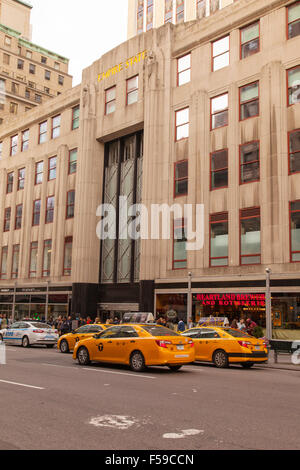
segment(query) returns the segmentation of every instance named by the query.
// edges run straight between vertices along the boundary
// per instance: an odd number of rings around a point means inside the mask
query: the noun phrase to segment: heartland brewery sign
[[[265,307],[265,294],[197,294],[193,296],[193,300],[202,303],[202,305],[221,306],[237,306],[260,307]]]
[[[147,52],[146,50],[144,51],[139,53],[135,56],[133,56],[128,59],[124,62],[122,62],[119,64],[109,69],[105,72],[100,73],[98,76],[98,82],[100,82],[108,78],[113,75],[117,74],[123,70],[127,70],[128,69],[134,65],[143,61],[147,56]]]

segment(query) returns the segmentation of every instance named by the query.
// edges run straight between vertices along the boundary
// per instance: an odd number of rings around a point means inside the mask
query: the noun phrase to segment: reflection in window
[[[259,83],[258,81],[240,88],[240,120],[244,120],[259,115]]]
[[[289,134],[289,172],[292,173],[300,172],[300,130],[295,130]]]
[[[256,22],[256,23],[241,29],[241,59],[243,59],[256,53],[259,52],[260,45],[259,28],[259,22]]]
[[[251,142],[240,147],[240,159],[241,171],[240,178],[241,184],[253,181],[258,181],[260,177],[260,173],[259,150],[259,142]]]
[[[218,151],[211,153],[211,190],[228,187],[228,149]]]
[[[296,202],[291,202],[290,207],[290,216],[291,232],[290,237],[291,235],[291,262],[300,262],[300,201],[294,201]]]
[[[298,36],[300,33],[300,3],[299,1],[294,4],[288,7],[288,13],[287,11],[288,21],[288,39]]]
[[[252,208],[250,209],[245,209],[241,210],[240,220],[241,240],[241,265],[260,264],[261,260],[261,246],[260,223],[260,208]]]
[[[287,71],[288,89],[288,105],[292,105],[300,102],[300,66],[294,68]]]
[[[185,231],[185,219],[175,219],[174,222],[174,228],[173,251],[173,269],[181,269],[187,267],[187,261],[186,240],[187,242]]]
[[[228,212],[223,212],[225,213],[213,214],[210,217],[210,266],[228,266]]]
[[[220,127],[227,126],[228,124],[228,93],[223,94],[211,99],[211,129],[219,128]]]

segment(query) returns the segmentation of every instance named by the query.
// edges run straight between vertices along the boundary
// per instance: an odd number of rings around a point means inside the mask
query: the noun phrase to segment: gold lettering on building
[[[124,62],[121,63],[112,67],[105,72],[100,73],[98,76],[98,82],[100,82],[120,72],[125,69],[125,70],[143,61],[147,56],[147,52],[146,50],[136,55],[131,57]]]

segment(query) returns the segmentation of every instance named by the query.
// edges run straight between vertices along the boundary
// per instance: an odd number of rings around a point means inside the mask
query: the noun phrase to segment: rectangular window
[[[216,71],[230,65],[229,64],[230,59],[229,52],[229,48],[230,42],[229,35],[213,42],[212,45],[212,56],[213,60],[212,65],[212,71]]]
[[[291,69],[287,70],[288,92],[288,106],[295,104],[300,102],[300,66],[298,66]]]
[[[6,232],[10,231],[11,212],[11,208],[6,208],[4,212],[4,226],[3,231]]]
[[[78,153],[78,149],[76,148],[77,149],[72,149],[69,153],[69,174],[73,174],[76,173],[77,167],[77,161]]]
[[[146,29],[147,31],[153,28],[153,13],[154,9],[153,0],[147,0],[147,4],[146,21]]]
[[[182,22],[184,22],[184,0],[176,0],[176,24],[178,24]]]
[[[66,219],[74,218],[75,199],[75,190],[72,190],[67,193],[67,200],[66,215]]]
[[[15,223],[15,230],[17,230],[21,229],[22,223],[22,218],[23,206],[24,205],[20,204],[16,206]]]
[[[260,22],[255,23],[245,27],[240,30],[240,37],[241,43],[240,58],[243,59],[248,57],[259,52],[260,48]]]
[[[10,63],[10,55],[5,53],[3,55],[3,61],[5,65],[9,65]]]
[[[41,204],[41,200],[35,200],[33,203],[33,213],[32,226],[39,226],[40,222]]]
[[[289,146],[289,172],[290,174],[300,172],[300,130],[298,129],[293,131],[288,134]]]
[[[291,262],[300,262],[300,201],[299,200],[290,203],[290,231],[291,249],[290,247],[291,255]]]
[[[247,85],[240,88],[240,119],[241,121],[249,118],[254,117],[259,115],[259,81]]]
[[[11,137],[10,154],[10,156],[14,156],[17,153],[18,149],[18,135],[16,135]]]
[[[228,125],[228,93],[226,93],[211,99],[211,130],[222,127]]]
[[[196,8],[197,10],[197,19],[201,19],[205,17],[206,15],[206,0],[197,0]]]
[[[47,62],[47,58],[43,56],[41,56],[41,63],[46,64]]]
[[[43,262],[42,277],[48,277],[50,276],[51,262],[52,244],[52,240],[46,240],[44,241],[43,258]]]
[[[51,78],[51,72],[49,70],[45,70],[45,78],[46,80],[50,80]]]
[[[137,11],[137,34],[143,33],[144,29],[144,0],[138,0]]]
[[[251,208],[249,209],[242,209],[240,212],[240,227],[241,237],[240,241],[241,245],[240,264],[242,265],[261,264],[261,253],[260,212],[260,208]]]
[[[259,181],[260,177],[260,156],[259,141],[251,142],[240,146],[240,184],[242,184],[255,181]]]
[[[52,139],[58,138],[60,135],[61,116],[62,115],[59,115],[52,118],[52,131],[51,133]]]
[[[56,172],[57,158],[56,156],[54,157],[49,158],[48,163],[48,181],[50,181],[56,179]]]
[[[26,52],[26,58],[31,59],[32,57],[32,52],[28,50]]]
[[[35,185],[42,184],[43,178],[43,173],[44,163],[42,160],[41,162],[37,162],[35,166]]]
[[[12,41],[11,38],[12,37],[6,36],[5,37],[5,42],[4,40],[5,44],[5,45],[10,46],[11,46]]]
[[[105,114],[107,115],[112,113],[115,112],[116,108],[116,86],[114,86],[106,90],[105,91]]]
[[[223,266],[228,266],[228,213],[224,212],[210,215],[210,267]]]
[[[228,149],[225,149],[211,153],[211,190],[219,189],[228,187]]]
[[[13,114],[17,114],[18,110],[18,104],[13,102],[10,102],[10,113]]]
[[[77,106],[73,108],[72,109],[72,130],[78,129],[79,128],[79,124],[80,108],[81,107]]]
[[[190,82],[191,78],[191,55],[190,53],[177,59],[177,86],[180,86]]]
[[[182,109],[175,112],[175,125],[176,131],[175,136],[175,140],[178,141],[189,137],[189,107]]]
[[[175,163],[175,172],[174,191],[174,197],[182,196],[188,194],[188,160],[187,160]]]
[[[72,262],[72,250],[73,238],[71,237],[67,237],[65,238],[64,255],[64,260],[63,275],[66,276],[71,276]]]
[[[39,103],[41,103],[42,99],[42,96],[38,94],[35,94],[35,101]]]
[[[39,124],[39,144],[41,144],[47,141],[47,121],[43,121],[45,122]]]
[[[36,66],[33,64],[29,64],[29,73],[31,74],[35,74],[36,70]]]
[[[12,268],[11,277],[12,279],[16,279],[18,278],[19,268],[19,259],[20,249],[20,245],[15,245],[13,246],[12,261]]]
[[[4,142],[0,141],[0,161],[2,159],[3,147],[3,143]]]
[[[54,217],[54,211],[55,197],[53,196],[51,196],[47,198],[46,205],[46,214],[45,223],[53,223]]]
[[[58,75],[58,84],[60,85],[64,85],[64,76],[60,75]]]
[[[175,219],[174,222],[174,226],[173,249],[173,269],[183,269],[187,267],[186,237],[185,230],[185,219]]]
[[[8,247],[6,246],[4,247],[2,247],[1,260],[1,278],[2,280],[7,279],[7,265],[8,251]]]
[[[25,185],[25,168],[23,168],[18,170],[18,184],[17,189],[19,190],[23,190]]]
[[[8,194],[13,192],[14,173],[15,172],[11,172],[7,174],[7,182],[6,193]]]
[[[30,259],[29,274],[29,278],[35,278],[37,275],[37,264],[38,246],[38,242],[32,242],[30,246]]]
[[[137,102],[138,100],[138,79],[139,79],[138,75],[136,76],[131,78],[126,81],[127,91],[127,99],[126,104],[129,105]]]
[[[17,63],[17,67],[19,70],[23,70],[24,68],[24,61],[20,59],[18,59]]]
[[[22,132],[22,140],[21,151],[23,152],[27,150],[28,150],[29,144],[29,129],[28,129]]]
[[[173,1],[175,0],[165,0],[165,12],[164,23],[172,22],[173,18]]]
[[[286,8],[288,9],[287,10],[287,33],[288,39],[295,37],[299,35],[300,35],[300,3],[299,1]]]

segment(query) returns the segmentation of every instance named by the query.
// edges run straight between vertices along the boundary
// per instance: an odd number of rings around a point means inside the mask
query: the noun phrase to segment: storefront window
[[[156,297],[156,320],[163,318],[167,323],[171,323],[172,325],[177,324],[180,319],[186,321],[187,317],[187,294],[158,294]]]

